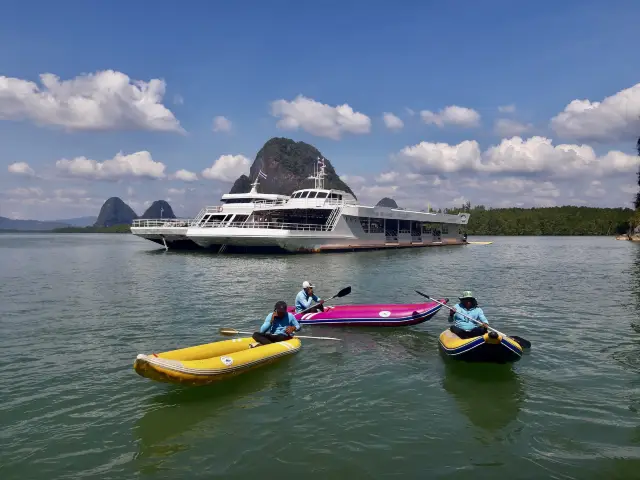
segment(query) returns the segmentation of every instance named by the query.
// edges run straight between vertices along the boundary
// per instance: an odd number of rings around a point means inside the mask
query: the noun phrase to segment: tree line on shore
[[[482,205],[473,207],[468,203],[456,209],[445,209],[446,213],[456,214],[460,212],[469,212],[470,216],[466,231],[470,235],[491,235],[526,236],[553,235],[568,236],[615,235],[626,233],[629,229],[629,222],[633,214],[633,210],[629,208],[603,208],[572,206],[530,208],[487,208]]]

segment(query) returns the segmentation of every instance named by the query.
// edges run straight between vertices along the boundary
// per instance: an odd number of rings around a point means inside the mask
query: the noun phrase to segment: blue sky
[[[231,187],[230,179],[245,171],[262,144],[275,135],[305,141],[317,146],[365,202],[392,195],[403,206],[456,205],[465,200],[497,206],[572,204],[629,206],[638,162],[633,153],[640,126],[640,65],[633,57],[640,3],[631,1],[488,2],[300,2],[286,1],[254,2],[95,2],[66,1],[55,5],[48,2],[7,2],[0,23],[0,216],[49,219],[95,214],[108,196],[120,196],[140,214],[152,200],[169,197],[177,216],[191,216]],[[163,95],[152,108],[135,102],[135,85],[155,79],[165,82]],[[48,90],[39,77],[47,73],[74,84]],[[389,129],[382,117],[386,111],[403,121],[402,128]],[[579,108],[561,115],[573,100],[603,103]],[[216,116],[227,118],[229,131],[213,131]],[[186,182],[174,175],[179,169],[194,173],[198,180]],[[336,114],[335,107],[347,104],[353,110]],[[89,96],[89,108],[77,103]],[[127,75],[130,85],[117,83]]]

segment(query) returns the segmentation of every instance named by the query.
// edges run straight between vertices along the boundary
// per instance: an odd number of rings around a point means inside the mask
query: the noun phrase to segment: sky
[[[629,207],[637,189],[636,174],[640,160],[634,148],[640,133],[640,64],[635,56],[640,2],[634,1],[423,1],[419,2],[343,1],[132,2],[20,2],[8,0],[0,17],[0,217],[51,220],[97,214],[105,199],[118,195],[140,215],[153,200],[166,199],[178,217],[193,217],[204,205],[217,205],[239,175],[247,172],[262,144],[277,135],[317,146],[363,203],[374,203],[387,195],[406,208],[445,208],[469,202],[493,207],[575,205]]]

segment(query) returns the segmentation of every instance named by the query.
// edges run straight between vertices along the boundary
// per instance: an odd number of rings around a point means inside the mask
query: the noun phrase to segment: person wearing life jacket
[[[464,291],[459,298],[460,302],[454,306],[450,313],[449,321],[454,323],[449,329],[461,338],[469,338],[484,335],[487,331],[486,327],[489,323],[473,294],[471,291]],[[460,314],[465,315],[479,321],[482,325],[474,322]]]
[[[301,330],[301,327],[293,315],[287,311],[287,304],[283,301],[279,301],[275,304],[273,313],[268,314],[258,332],[256,332],[251,336],[256,343],[250,344],[251,348],[261,345],[264,345],[291,339],[294,333]]]
[[[325,311],[323,306],[324,300],[322,300],[313,293],[314,286],[307,281],[304,281],[302,285],[302,289],[297,295],[295,301],[295,309],[297,314],[311,307],[313,301],[317,302],[313,309],[307,311],[306,313],[309,313],[317,311]]]

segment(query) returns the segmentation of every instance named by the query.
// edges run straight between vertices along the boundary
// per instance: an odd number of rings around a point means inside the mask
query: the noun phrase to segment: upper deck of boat
[[[270,212],[293,210],[315,210],[340,208],[340,214],[362,217],[373,217],[391,219],[430,222],[442,222],[460,224],[467,224],[469,214],[448,214],[429,211],[422,211],[374,205],[376,206],[360,204],[352,194],[341,190],[316,188],[308,188],[295,191],[286,200],[256,202],[254,211],[259,214],[266,214]]]

